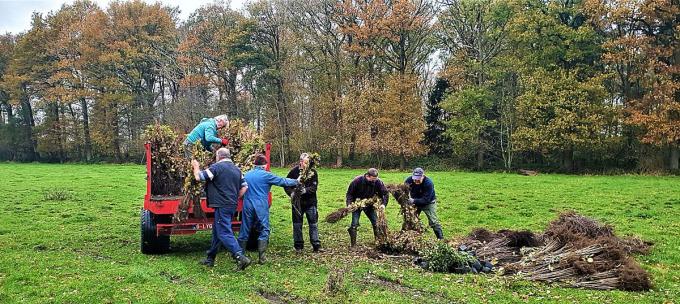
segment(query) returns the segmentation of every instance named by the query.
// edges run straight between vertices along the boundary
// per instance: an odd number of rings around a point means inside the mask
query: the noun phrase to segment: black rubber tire
[[[141,252],[145,254],[160,254],[168,252],[170,248],[170,235],[164,235],[156,236],[156,228],[157,218],[148,210],[142,209],[140,217],[141,229]]]

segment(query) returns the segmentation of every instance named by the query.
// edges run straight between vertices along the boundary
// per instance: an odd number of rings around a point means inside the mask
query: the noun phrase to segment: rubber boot
[[[355,228],[349,228],[348,231],[350,238],[350,247],[354,247],[356,246],[357,238],[357,229]]]
[[[215,259],[216,258],[212,257],[208,256],[207,258],[202,261],[201,262],[202,265],[204,265],[208,267],[214,267]]]
[[[248,267],[251,263],[251,261],[248,257],[241,253],[237,255],[237,269],[239,270],[243,270]]]
[[[242,250],[243,254],[245,254],[246,250],[247,241],[238,240],[238,243]]]
[[[257,244],[259,260],[259,264],[263,264],[266,262],[266,258],[265,253],[268,245],[268,241],[266,240],[258,240]]]
[[[377,244],[378,239],[377,241],[378,235],[377,230],[377,226],[372,226],[374,236],[374,240]]]
[[[435,235],[437,239],[442,240],[444,239],[443,235],[443,231],[442,231],[441,227],[434,227],[433,230]]]

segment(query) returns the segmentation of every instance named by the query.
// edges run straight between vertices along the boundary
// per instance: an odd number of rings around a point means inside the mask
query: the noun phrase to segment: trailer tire
[[[170,248],[170,235],[164,235],[156,236],[156,225],[159,219],[153,215],[149,210],[142,209],[140,217],[141,229],[141,252],[145,254],[160,254],[168,252]]]

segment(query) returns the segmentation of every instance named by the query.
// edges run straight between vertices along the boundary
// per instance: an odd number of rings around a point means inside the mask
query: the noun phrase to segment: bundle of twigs
[[[423,249],[431,247],[434,244],[423,238],[421,232],[413,230],[403,230],[395,232],[391,232],[390,231],[388,241],[378,245],[378,250],[385,253],[392,254],[409,254],[416,255],[420,253]]]
[[[365,207],[375,207],[376,211],[381,208],[378,208],[381,203],[381,199],[375,196],[367,199],[359,199],[346,206],[347,207],[340,208],[326,216],[325,221],[329,223],[335,223],[352,213]]]
[[[493,261],[495,265],[503,266],[505,274],[517,274],[529,280],[566,283],[570,286],[605,290],[616,289],[637,291],[649,289],[651,284],[648,273],[635,262],[629,254],[634,253],[646,253],[651,245],[636,238],[619,239],[615,235],[612,227],[600,223],[590,218],[571,212],[560,214],[558,219],[550,223],[544,235],[535,235],[527,231],[513,231],[503,230],[495,233],[482,229],[476,229],[463,242],[474,248],[479,258]]]
[[[379,208],[381,200],[379,200],[378,204],[374,205],[377,217],[375,231],[376,242],[376,246],[379,247],[383,246],[388,243],[389,239],[389,230],[386,218],[385,210],[383,208]]]
[[[263,153],[265,148],[265,143],[261,135],[256,132],[253,128],[240,119],[230,120],[229,127],[222,130],[220,136],[229,138],[229,147],[234,163],[244,172],[251,170],[253,167],[253,157],[258,153]]]
[[[400,206],[400,214],[403,216],[402,231],[407,231],[411,230],[421,232],[423,231],[423,227],[417,215],[417,209],[415,205],[409,202],[409,194],[410,190],[408,185],[404,183],[399,184],[389,184],[386,186],[388,191],[391,193]]]
[[[295,212],[300,216],[302,215],[302,209],[301,202],[302,190],[305,186],[305,184],[317,174],[316,167],[320,161],[320,157],[318,153],[310,153],[305,167],[301,169],[299,178],[300,182],[293,191],[295,193],[291,197],[291,203]]]
[[[151,191],[152,195],[180,195],[182,191],[182,182],[185,172],[187,163],[178,151],[181,151],[181,142],[175,132],[168,126],[155,123],[146,127],[143,136],[144,141],[150,145],[151,153],[151,181]]]
[[[173,218],[173,222],[178,223],[184,222],[189,216],[189,209],[191,206],[195,217],[206,217],[200,205],[201,195],[204,188],[204,183],[195,179],[193,174],[193,170],[190,165],[187,165],[183,188],[184,195]],[[205,151],[198,140],[192,147],[192,159],[196,160],[201,164],[202,168],[209,166],[213,161],[212,153]]]

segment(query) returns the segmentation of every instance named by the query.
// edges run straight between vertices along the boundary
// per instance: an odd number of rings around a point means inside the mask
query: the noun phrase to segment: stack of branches
[[[348,215],[363,208],[370,207],[375,210],[377,217],[375,232],[377,245],[381,246],[387,242],[389,233],[385,213],[383,208],[379,208],[383,201],[377,196],[366,199],[358,199],[345,207],[340,208],[326,216],[325,221],[329,223],[335,223],[346,217]]]
[[[504,275],[515,274],[530,280],[549,282],[562,282],[574,287],[606,290],[617,289],[633,291],[648,290],[651,286],[649,274],[636,263],[631,254],[647,254],[651,244],[636,238],[619,239],[611,226],[601,224],[593,219],[571,212],[561,213],[558,219],[550,223],[543,235],[537,236],[527,231],[514,232],[505,230],[493,233],[483,229],[476,229],[463,242],[474,248],[479,258],[491,260],[504,268]]]
[[[417,210],[414,204],[409,202],[409,194],[410,190],[408,185],[404,183],[399,184],[389,184],[386,186],[388,191],[391,193],[400,206],[400,214],[403,216],[402,231],[412,231],[423,232],[423,227],[417,215]]]
[[[390,254],[410,254],[417,255],[424,249],[432,247],[431,243],[422,238],[423,227],[417,215],[415,205],[409,202],[409,185],[402,183],[400,184],[390,184],[386,186],[388,191],[391,193],[400,206],[400,212],[403,220],[401,230],[396,232],[387,232],[387,238],[382,242],[378,243],[377,249],[382,252]]]
[[[383,253],[392,254],[401,254],[418,255],[426,249],[431,248],[435,243],[422,237],[422,233],[414,230],[401,230],[396,232],[390,232],[387,241],[378,245],[377,249]]]
[[[253,166],[253,158],[258,153],[263,153],[265,148],[265,143],[261,135],[260,135],[251,127],[246,123],[240,119],[230,120],[229,127],[222,130],[220,136],[229,138],[229,147],[234,163],[244,172],[251,170]]]
[[[184,195],[173,218],[173,223],[180,223],[186,221],[189,216],[189,209],[191,206],[195,217],[206,217],[201,207],[200,201],[204,186],[203,182],[198,181],[194,178],[192,166],[186,166],[186,170],[184,179],[183,190]],[[212,153],[205,151],[199,141],[198,141],[192,145],[191,155],[193,159],[198,161],[203,169],[208,166],[214,161]]]
[[[291,196],[291,203],[295,212],[300,216],[302,215],[302,209],[301,202],[302,190],[305,186],[306,182],[313,178],[317,174],[315,168],[320,162],[320,157],[318,153],[311,153],[308,160],[306,166],[301,170],[299,178],[300,182],[293,191],[294,191],[294,195]]]
[[[542,238],[527,230],[522,231],[504,230],[500,230],[495,233],[482,228],[477,228],[472,231],[469,236],[462,241],[463,244],[474,249],[478,258],[489,261],[496,265],[503,265],[516,262],[521,259],[521,249],[525,247],[534,247],[542,245]]]
[[[178,151],[181,151],[181,141],[173,130],[168,126],[155,123],[146,127],[143,136],[144,141],[150,145],[151,151],[151,191],[151,195],[180,195],[182,192],[182,183],[188,164]]]

